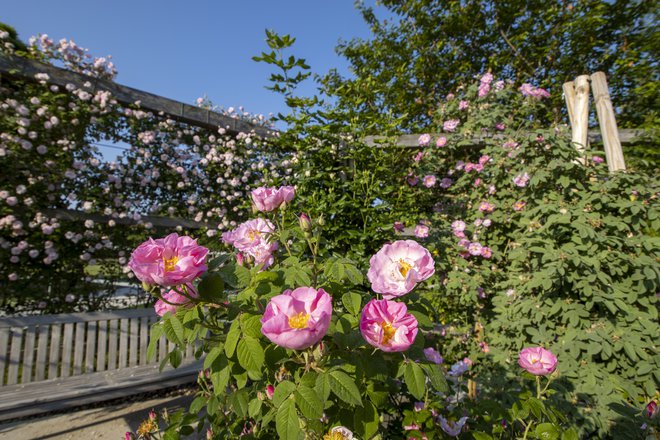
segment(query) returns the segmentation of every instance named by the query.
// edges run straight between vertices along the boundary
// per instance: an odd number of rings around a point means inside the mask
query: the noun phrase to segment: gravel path
[[[115,402],[106,406],[84,409],[74,412],[55,414],[39,418],[32,418],[0,424],[0,439],[13,440],[90,440],[101,439],[124,440],[125,431],[135,431],[141,422],[147,418],[149,412],[153,407],[159,414],[164,407],[171,413],[180,408],[187,409],[195,396],[188,390],[180,390],[168,396],[147,397],[142,401],[135,401],[130,398],[125,402]]]

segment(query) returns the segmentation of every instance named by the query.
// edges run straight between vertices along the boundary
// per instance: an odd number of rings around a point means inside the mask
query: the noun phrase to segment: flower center
[[[163,257],[164,264],[164,268],[165,272],[174,271],[176,267],[176,265],[179,259],[178,256],[174,256],[168,259]]]
[[[410,264],[401,259],[399,261],[399,271],[401,275],[404,279],[407,277],[408,272],[412,269],[413,265]]]
[[[341,432],[335,431],[337,432],[330,432],[324,435],[323,440],[345,440],[346,438]]]
[[[293,316],[289,317],[288,321],[289,325],[292,329],[303,329],[307,327],[308,320],[310,319],[310,315],[303,312],[299,312],[299,313]]]
[[[534,364],[541,361],[539,360],[541,359],[536,358],[532,358],[531,361],[532,364]]]
[[[247,234],[248,237],[250,241],[254,241],[259,238],[261,237],[260,231],[256,230],[250,230]]]
[[[383,331],[383,335],[381,343],[384,345],[388,344],[390,341],[394,336],[396,332],[396,330],[390,323],[386,322],[382,322],[381,325]]]

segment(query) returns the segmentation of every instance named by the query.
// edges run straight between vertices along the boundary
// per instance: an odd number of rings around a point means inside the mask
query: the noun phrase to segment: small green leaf
[[[214,273],[209,273],[199,282],[197,289],[200,299],[207,302],[220,302],[224,297],[225,282],[224,281],[220,274]]]
[[[262,401],[256,398],[249,402],[248,409],[248,415],[252,418],[257,418],[257,417],[261,412]]]
[[[260,315],[252,315],[247,313],[243,313],[240,317],[241,331],[246,335],[258,339],[262,336],[261,329]]]
[[[279,408],[276,417],[276,430],[281,440],[297,440],[300,432],[299,420],[294,401],[292,400],[285,400]]]
[[[335,395],[347,403],[361,406],[362,404],[360,393],[353,379],[345,373],[339,370],[335,370],[328,373],[327,376],[330,388]]]
[[[536,426],[535,433],[537,438],[541,440],[557,440],[559,437],[559,432],[553,424],[549,423],[542,423]]]
[[[184,330],[183,325],[179,319],[174,315],[170,315],[164,322],[164,327],[165,333],[168,339],[172,342],[178,345],[184,345]]]
[[[153,325],[151,329],[150,334],[149,342],[147,350],[147,360],[153,360],[155,353],[160,337],[163,333],[164,327],[163,323],[159,321]]]
[[[406,366],[404,373],[404,379],[409,391],[416,399],[420,400],[424,397],[425,389],[425,376],[423,371],[420,366],[413,362],[409,362]]]
[[[275,389],[273,397],[273,404],[276,408],[280,406],[296,389],[296,384],[286,380],[279,383]]]
[[[362,300],[361,295],[355,292],[346,292],[342,297],[342,302],[347,311],[352,314],[357,316],[361,310],[361,302]]]
[[[306,386],[300,386],[294,393],[296,403],[304,416],[309,419],[318,419],[322,417],[324,407],[323,403],[315,390]]]
[[[439,366],[435,364],[423,364],[422,367],[426,372],[432,386],[435,390],[443,393],[447,393],[449,391],[449,387],[445,376]]]
[[[259,341],[249,336],[244,336],[238,343],[236,352],[239,363],[245,370],[259,373],[264,363],[265,359],[264,351]]]
[[[209,369],[216,359],[224,353],[224,348],[223,344],[219,343],[221,344],[214,346],[207,355],[204,361],[204,369]]]
[[[231,323],[229,331],[227,334],[225,342],[225,352],[227,356],[231,358],[235,351],[240,335],[240,325],[238,320],[235,320]]]

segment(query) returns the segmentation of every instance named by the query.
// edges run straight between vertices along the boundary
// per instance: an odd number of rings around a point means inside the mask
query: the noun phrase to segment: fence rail
[[[90,91],[94,93],[99,90],[108,91],[120,103],[124,105],[130,105],[140,100],[140,108],[157,113],[162,113],[171,118],[182,122],[209,129],[216,130],[220,127],[225,128],[228,133],[235,135],[241,132],[247,133],[252,132],[264,138],[275,136],[276,131],[238,119],[226,116],[219,113],[160,96],[116,83],[112,81],[88,76],[22,57],[0,53],[0,73],[35,81],[35,75],[39,73],[45,73],[49,75],[49,82],[61,86],[65,86],[70,83],[80,87],[88,82],[92,84]]]

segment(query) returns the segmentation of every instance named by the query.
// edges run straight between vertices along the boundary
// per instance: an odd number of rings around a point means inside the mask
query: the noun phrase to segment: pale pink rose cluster
[[[443,122],[443,130],[446,132],[454,132],[457,128],[460,123],[460,119],[451,119]]]
[[[262,270],[268,268],[274,261],[273,253],[278,249],[278,242],[271,240],[271,236],[275,231],[274,225],[268,219],[257,218],[245,222],[241,224],[234,230],[222,233],[222,239],[224,243],[234,246],[238,251],[248,256],[253,258],[256,265],[261,265]]]
[[[371,284],[372,291],[383,294],[384,300],[374,299],[368,302],[363,309],[360,320],[360,330],[365,340],[371,345],[387,352],[397,352],[407,350],[414,342],[418,332],[418,323],[415,317],[409,313],[405,304],[390,300],[409,293],[418,283],[427,279],[433,275],[435,271],[433,259],[429,251],[414,241],[410,240],[401,240],[393,243],[384,245],[370,260],[370,266],[367,276]]]
[[[516,186],[521,187],[526,187],[529,182],[530,178],[530,177],[527,172],[520,174],[516,175],[513,179],[513,182]]]
[[[527,97],[531,97],[537,99],[550,98],[550,93],[546,90],[542,88],[538,88],[528,83],[525,83],[520,86],[519,90],[523,96]]]
[[[295,195],[295,188],[291,186],[283,186],[278,188],[268,187],[260,187],[252,191],[251,194],[252,199],[257,210],[261,212],[270,212],[276,210],[285,203],[291,202]]]
[[[166,237],[155,240],[151,238],[136,248],[132,254],[128,266],[139,280],[149,285],[159,285],[165,287],[175,286],[192,282],[207,270],[206,261],[208,249],[196,243],[197,241],[187,236],[179,236],[175,232]]]
[[[485,74],[484,74],[480,80],[480,82],[478,90],[478,97],[482,98],[483,97],[487,96],[490,90],[492,79],[493,81],[493,75],[489,72]]]

